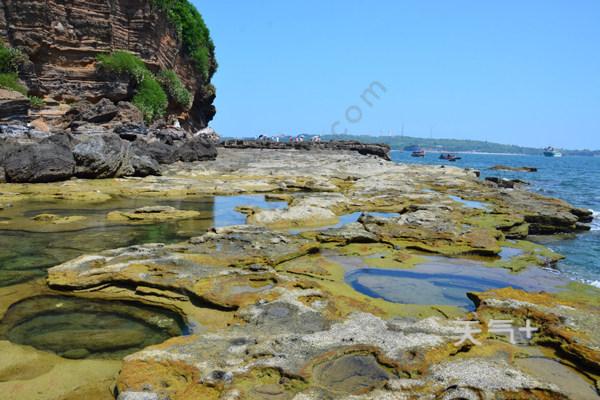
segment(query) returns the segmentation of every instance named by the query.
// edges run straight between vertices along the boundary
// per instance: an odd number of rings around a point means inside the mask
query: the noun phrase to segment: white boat
[[[544,156],[549,157],[562,157],[562,153],[559,151],[550,146],[544,149]]]

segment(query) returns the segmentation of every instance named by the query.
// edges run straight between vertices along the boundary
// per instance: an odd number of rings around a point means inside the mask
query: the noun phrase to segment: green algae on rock
[[[132,196],[151,202],[192,199],[205,195],[269,193],[269,197],[286,203],[275,211],[247,203],[248,222],[258,224],[211,229],[179,243],[111,246],[113,250],[100,249],[71,260],[60,260],[49,272],[47,283],[55,291],[92,300],[124,300],[162,307],[184,315],[192,334],[170,338],[126,356],[115,386],[121,399],[145,397],[161,399],[337,399],[472,398],[556,399],[568,398],[560,383],[527,371],[514,361],[521,349],[483,332],[476,335],[484,346],[455,346],[462,332],[455,319],[489,318],[509,312],[500,307],[514,297],[534,295],[509,289],[489,292],[490,302],[480,302],[476,316],[456,307],[431,304],[400,304],[360,294],[345,282],[347,272],[359,269],[417,271],[438,256],[462,274],[497,273],[535,280],[530,263],[536,268],[555,259],[543,249],[524,240],[531,226],[568,230],[579,217],[570,205],[523,193],[513,194],[480,182],[472,172],[457,168],[409,167],[348,153],[226,150],[218,160],[200,164],[170,165],[162,178],[67,182],[54,188],[46,185],[8,186],[0,195],[2,204],[30,199],[68,198],[76,204],[99,199],[86,194],[94,193],[112,198]],[[553,324],[573,318],[574,324],[541,337],[546,341],[570,356],[587,374],[594,369],[583,360],[594,361],[593,335],[581,316],[596,312],[594,303],[567,298],[561,291],[541,298],[553,305],[542,310]],[[363,216],[328,230],[311,220],[315,214],[299,212],[311,206],[345,223],[344,215],[367,212],[391,212]],[[487,203],[487,209],[467,207],[448,196]],[[511,274],[503,263],[512,262],[524,268],[518,275]],[[65,356],[80,357],[86,353],[78,347]],[[126,334],[123,343],[136,341],[136,335]],[[478,260],[473,265],[455,257],[460,256]],[[534,217],[538,203],[542,208],[539,222]],[[517,313],[521,317],[530,312],[529,304]],[[504,293],[499,304],[490,299]],[[545,218],[555,212],[557,219]],[[127,224],[142,229],[145,225]],[[286,168],[293,161],[295,169]]]

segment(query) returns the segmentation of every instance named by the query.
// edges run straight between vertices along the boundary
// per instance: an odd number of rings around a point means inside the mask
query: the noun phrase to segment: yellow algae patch
[[[87,218],[83,216],[66,216],[62,217],[58,215],[52,214],[40,214],[33,217],[32,220],[38,222],[44,222],[54,224],[68,224],[76,222],[80,222],[86,220]]]
[[[521,250],[522,253],[506,259],[499,259],[485,262],[485,265],[491,267],[505,268],[514,272],[519,272],[531,266],[544,266],[551,265],[564,258],[564,256],[554,252],[547,247],[530,242],[529,241],[519,240],[520,241],[508,242],[500,242],[501,246],[507,248]]]
[[[0,392],[5,399],[33,400],[40,400],[66,398],[75,393],[94,393],[98,395],[93,399],[104,400],[113,399],[111,388],[121,367],[121,361],[109,360],[68,360],[52,354],[36,350],[28,346],[21,346],[4,341],[0,341],[0,352],[1,356],[0,371]]]
[[[173,207],[167,206],[151,206],[147,207],[143,207],[129,212],[125,211],[114,211],[107,214],[107,220],[117,222],[152,222],[196,218],[202,215],[202,212],[191,210],[179,210]]]
[[[255,368],[246,374],[236,377],[234,388],[238,390],[243,394],[243,398],[249,400],[280,399],[291,399],[293,395],[305,389],[308,385],[305,381],[288,377],[284,378],[278,370],[271,368]]]

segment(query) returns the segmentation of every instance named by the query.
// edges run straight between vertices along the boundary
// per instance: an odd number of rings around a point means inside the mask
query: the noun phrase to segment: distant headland
[[[394,150],[410,150],[411,147],[418,147],[427,151],[497,153],[535,155],[543,154],[543,148],[527,147],[475,140],[452,139],[427,138],[404,136],[382,136],[360,135],[324,135],[321,140],[352,140],[359,141],[363,143],[374,143],[387,144]],[[585,149],[581,150],[567,149],[556,149],[561,151],[563,155],[574,156],[600,156],[600,150],[591,150]]]

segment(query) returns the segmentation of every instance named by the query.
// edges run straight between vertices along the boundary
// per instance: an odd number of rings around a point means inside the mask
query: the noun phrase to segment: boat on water
[[[546,148],[545,147],[543,154],[547,157],[562,157],[562,153],[559,151],[550,146]]]
[[[420,149],[412,152],[411,155],[413,157],[421,157],[421,158],[425,157],[425,151],[421,149]]]
[[[454,162],[461,159],[461,157],[448,153],[442,153],[439,157],[440,159],[445,160],[452,162]]]

